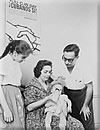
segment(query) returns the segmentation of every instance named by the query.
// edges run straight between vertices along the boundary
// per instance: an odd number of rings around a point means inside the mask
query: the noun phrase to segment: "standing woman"
[[[30,83],[26,86],[24,93],[25,103],[27,109],[26,112],[26,118],[25,122],[26,126],[26,130],[44,130],[46,129],[45,124],[46,113],[45,112],[45,104],[48,100],[52,100],[51,87],[51,82],[53,81],[51,77],[52,71],[52,62],[47,60],[39,60],[35,68],[34,69],[34,76]],[[67,129],[74,130],[84,130],[83,126],[80,121],[70,116],[66,120],[66,125]],[[52,130],[56,130],[60,128],[59,127],[60,118],[56,115],[52,117],[51,126]]]
[[[5,128],[7,130],[24,129],[24,113],[22,96],[20,91],[19,87],[21,84],[21,79],[22,75],[20,67],[20,63],[24,61],[32,52],[32,50],[27,42],[22,40],[13,40],[7,45],[1,57],[0,58],[0,130],[4,129]]]

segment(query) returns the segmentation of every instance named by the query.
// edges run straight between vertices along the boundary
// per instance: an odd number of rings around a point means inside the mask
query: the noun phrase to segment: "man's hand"
[[[80,115],[83,111],[84,118],[86,122],[87,118],[88,120],[91,113],[89,107],[85,105],[83,105],[82,110],[81,108]]]

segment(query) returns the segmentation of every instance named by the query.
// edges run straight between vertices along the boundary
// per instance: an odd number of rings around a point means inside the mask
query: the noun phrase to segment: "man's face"
[[[75,53],[73,52],[65,52],[64,51],[63,56],[62,58],[66,66],[70,68],[70,67],[74,67],[74,66],[76,63],[78,57],[79,56],[75,57]]]

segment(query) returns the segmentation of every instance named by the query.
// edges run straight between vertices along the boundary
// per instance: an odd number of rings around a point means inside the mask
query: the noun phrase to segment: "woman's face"
[[[41,74],[39,78],[43,81],[44,81],[44,82],[48,80],[52,73],[52,67],[48,65],[46,65],[46,67],[45,65],[41,71]]]
[[[14,60],[19,63],[23,62],[28,56],[29,55],[25,55],[19,54],[18,53],[14,51],[12,55],[13,60]]]

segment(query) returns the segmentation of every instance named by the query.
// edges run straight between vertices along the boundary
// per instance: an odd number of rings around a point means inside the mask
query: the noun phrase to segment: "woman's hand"
[[[14,120],[13,117],[12,113],[8,107],[6,109],[5,107],[3,114],[3,118],[6,123],[9,123],[13,121]]]
[[[53,103],[57,103],[57,102],[58,96],[56,100],[56,97],[54,97],[54,94],[50,94],[50,95],[46,97],[46,102],[49,101],[51,101]]]
[[[31,111],[33,109],[31,104],[26,107],[28,111]]]
[[[46,102],[49,101],[53,101],[52,98],[53,94],[49,94],[51,95],[45,97]]]

